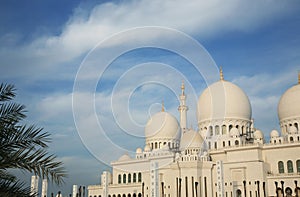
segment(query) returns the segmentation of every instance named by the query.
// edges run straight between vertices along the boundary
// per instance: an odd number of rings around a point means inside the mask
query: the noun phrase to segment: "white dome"
[[[150,152],[151,151],[151,147],[148,145],[147,144],[144,148],[145,153],[146,152]]]
[[[202,147],[203,139],[199,133],[191,129],[189,130],[183,134],[183,135],[180,142],[180,150],[185,150],[187,148],[200,148]]]
[[[293,125],[289,128],[289,133],[292,134],[297,134],[298,132],[297,128]]]
[[[136,151],[137,154],[139,154],[143,152],[141,148],[137,148]]]
[[[180,135],[179,125],[178,122],[174,116],[166,112],[159,112],[152,116],[147,123],[145,129],[145,133],[146,139],[178,139],[179,141]]]
[[[248,98],[244,91],[236,85],[230,82],[224,80],[220,80],[206,88],[199,98],[198,103],[197,109],[198,121],[199,122],[207,120],[220,119],[241,119],[250,121],[251,117],[251,106]]]
[[[254,138],[257,139],[263,139],[264,137],[263,133],[261,132],[263,131],[257,130],[256,130],[253,135],[254,135]]]
[[[274,138],[279,137],[279,132],[276,130],[272,130],[270,133],[271,138]]]
[[[280,99],[278,106],[278,112],[279,120],[281,121],[287,119],[296,117],[300,117],[300,84],[299,84],[290,88],[284,93]]]
[[[240,134],[238,129],[234,127],[232,129],[231,127],[230,134],[231,137],[239,136]]]
[[[118,160],[119,161],[126,161],[131,160],[130,156],[127,154],[125,154],[121,156]]]

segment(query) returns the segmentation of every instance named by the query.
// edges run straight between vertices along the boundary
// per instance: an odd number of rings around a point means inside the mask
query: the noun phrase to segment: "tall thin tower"
[[[39,177],[37,176],[32,176],[31,179],[31,192],[32,196],[34,193],[36,197],[38,196],[38,185]]]
[[[184,132],[186,131],[187,127],[187,115],[188,107],[186,105],[186,98],[185,91],[184,93],[185,87],[184,82],[182,82],[181,89],[182,93],[181,91],[180,100],[180,106],[179,104],[178,110],[180,113],[180,123],[181,131]]]
[[[48,180],[47,179],[43,179],[42,184],[42,188],[41,197],[47,197],[48,182]]]
[[[76,197],[78,192],[78,185],[73,185],[72,197]]]

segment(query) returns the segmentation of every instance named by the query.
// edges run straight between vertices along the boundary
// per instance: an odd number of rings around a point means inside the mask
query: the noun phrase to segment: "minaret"
[[[48,183],[47,179],[43,179],[42,184],[42,190],[41,197],[47,197]]]
[[[34,175],[34,176],[31,177],[31,195],[33,195],[37,197],[38,195],[38,185],[39,177]]]
[[[187,128],[187,115],[188,107],[186,105],[186,96],[184,92],[185,88],[184,82],[182,82],[181,89],[182,93],[181,91],[180,100],[180,104],[178,108],[178,110],[180,113],[180,125],[182,132],[185,132]]]

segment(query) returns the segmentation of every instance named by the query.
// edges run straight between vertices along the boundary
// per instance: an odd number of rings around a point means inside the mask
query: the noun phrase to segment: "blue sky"
[[[239,85],[250,98],[255,127],[262,130],[267,138],[271,129],[278,129],[277,106],[280,97],[287,88],[297,83],[297,73],[300,68],[300,2],[295,0],[289,1],[252,1],[246,2],[231,0],[226,2],[215,0],[209,2],[203,1],[191,1],[187,2],[166,0],[140,1],[81,1],[77,0],[51,1],[0,1],[0,8],[0,77],[1,81],[15,84],[18,90],[17,101],[26,104],[28,111],[28,122],[40,125],[52,134],[53,140],[49,151],[55,152],[65,163],[70,175],[65,186],[52,190],[62,190],[65,194],[70,193],[72,184],[86,185],[99,183],[100,173],[102,169],[110,169],[104,163],[114,160],[126,152],[131,154],[138,147],[144,147],[143,128],[150,115],[160,110],[160,104],[163,99],[166,109],[177,117],[178,96],[182,79],[187,83],[188,102],[190,109],[188,114],[189,124],[196,128],[196,101],[208,82],[205,76],[201,75],[192,63],[172,51],[176,47],[192,56],[199,53],[199,57],[206,57],[209,53],[213,61],[203,62],[208,67],[201,67],[202,74],[210,71],[214,78],[219,77],[215,65],[223,67],[225,78]],[[141,44],[139,49],[131,50],[111,60],[109,65],[101,64],[107,57],[125,47],[137,47],[139,43],[153,43],[151,48]],[[73,93],[76,80],[88,84],[95,79],[96,87]],[[183,43],[188,36],[196,40],[205,48],[201,51]],[[98,131],[101,124],[105,136],[112,141],[113,148],[96,137],[104,134]],[[77,71],[90,64],[94,70],[78,76]],[[73,118],[72,99],[75,94],[80,104],[76,106],[76,112]],[[160,27],[162,31],[143,31],[145,26],[153,26]],[[158,45],[168,46],[170,50],[158,49]],[[93,112],[87,110],[91,105],[96,105]],[[169,32],[169,36],[163,34]]]

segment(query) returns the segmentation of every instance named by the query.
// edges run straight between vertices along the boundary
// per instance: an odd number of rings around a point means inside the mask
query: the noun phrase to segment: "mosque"
[[[298,73],[298,83],[290,88],[282,95],[278,105],[278,114],[281,131],[274,130],[270,131],[270,139],[267,143],[262,132],[254,127],[249,99],[243,90],[236,85],[224,79],[222,70],[220,70],[220,80],[207,87],[199,97],[197,105],[197,117],[198,127],[197,131],[187,128],[187,112],[185,88],[183,83],[181,87],[180,102],[178,109],[180,116],[179,121],[171,114],[162,110],[150,118],[145,127],[145,148],[136,148],[136,153],[134,158],[126,154],[122,156],[116,161],[111,162],[112,172],[104,171],[101,176],[101,184],[88,186],[88,197],[95,197],[215,197],[237,197],[296,196],[300,196],[300,145],[300,73]]]

